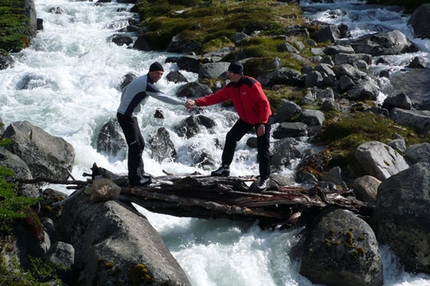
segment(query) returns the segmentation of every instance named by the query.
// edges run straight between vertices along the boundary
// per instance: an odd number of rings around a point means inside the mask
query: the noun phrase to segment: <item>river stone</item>
[[[388,245],[394,254],[399,257],[401,264],[404,265],[405,271],[415,273],[419,272],[430,274],[430,222],[429,218],[430,214],[430,210],[428,206],[430,205],[430,163],[418,163],[382,182],[378,189],[377,201],[375,210],[371,219],[371,223],[380,243]]]
[[[173,141],[171,140],[169,131],[165,127],[161,127],[157,129],[156,133],[152,134],[148,142],[151,150],[152,151],[151,156],[154,160],[161,163],[165,160],[176,161],[177,157],[177,153]]]
[[[366,35],[360,38],[352,40],[348,42],[357,53],[370,54],[374,56],[387,55],[398,55],[404,53],[415,52],[419,51],[418,50],[417,46],[407,38],[405,34],[397,30],[375,34]]]
[[[19,121],[11,123],[3,134],[2,138],[10,138],[13,143],[6,146],[7,149],[21,158],[28,166],[34,178],[41,177],[60,180],[67,180],[73,167],[75,152],[73,146],[62,138],[51,135],[40,128],[26,121]]]
[[[355,156],[357,160],[362,166],[368,175],[372,175],[382,181],[397,173],[406,169],[409,167],[407,163],[403,157],[391,147],[386,144],[376,141],[372,141],[364,143],[357,147],[355,152]]]
[[[409,19],[407,23],[407,25],[411,25],[413,29],[414,35],[418,38],[430,38],[430,32],[428,28],[430,25],[430,3],[424,3],[416,9],[414,11]]]
[[[131,205],[112,200],[100,203],[91,203],[87,195],[83,194],[64,204],[61,216],[57,224],[59,232],[63,234],[64,241],[72,244],[75,250],[75,266],[76,274],[72,285],[191,285],[183,270],[167,248],[162,239],[144,216],[137,212]]]
[[[215,63],[206,63],[202,65],[201,66],[198,71],[198,77],[199,81],[201,81],[211,79],[216,79],[221,77],[226,74],[226,72],[230,64],[229,62],[217,62]]]
[[[6,167],[14,172],[16,180],[17,179],[29,180],[34,179],[29,168],[25,162],[18,156],[9,151],[5,147],[0,146],[0,166]],[[33,197],[35,198],[39,196],[38,190],[36,188],[33,184],[22,184],[19,189],[18,194],[27,197]]]
[[[306,277],[314,284],[335,285],[352,285],[356,286],[383,285],[383,277],[382,260],[378,246],[378,242],[373,231],[367,223],[348,210],[337,209],[327,211],[317,218],[310,226],[310,232],[304,243],[304,251],[300,268],[300,274]]]
[[[110,180],[111,179],[97,179],[93,181],[92,185],[93,189],[91,193],[90,198],[91,202],[101,202],[118,198],[119,195],[121,191],[121,188]]]
[[[415,144],[408,147],[405,151],[405,156],[408,160],[414,164],[420,162],[426,162],[430,163],[430,143],[425,142],[423,143]]]
[[[381,181],[374,177],[369,175],[365,175],[354,180],[353,187],[353,192],[357,199],[367,203],[371,205],[375,205],[376,201],[377,193],[378,188],[381,183]]]
[[[416,132],[425,134],[430,131],[430,110],[408,110],[397,108],[393,108],[390,112],[389,116],[392,120],[401,125],[406,126],[413,128]]]

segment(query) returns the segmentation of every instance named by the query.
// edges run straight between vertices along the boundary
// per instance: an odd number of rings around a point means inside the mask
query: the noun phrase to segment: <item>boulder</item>
[[[289,100],[282,99],[281,102],[282,104],[278,107],[277,112],[275,115],[275,122],[279,123],[286,122],[290,121],[298,116],[301,112],[301,107],[292,101],[287,101]]]
[[[403,157],[391,147],[386,144],[376,141],[372,141],[364,143],[357,147],[355,153],[355,157],[367,173],[367,174],[375,177],[382,181],[399,172],[409,168],[409,166]]]
[[[425,143],[415,144],[410,146],[406,148],[404,157],[411,162],[413,164],[420,162],[425,162],[430,163],[430,143],[424,142]]]
[[[390,76],[390,82],[393,88],[387,88],[389,89],[383,93],[390,94],[396,94],[403,93],[407,95],[412,102],[415,109],[424,110],[430,110],[430,69],[409,69],[396,72],[392,73]]]
[[[369,175],[365,175],[356,179],[355,180],[353,184],[353,191],[356,198],[371,205],[375,205],[376,201],[377,193],[378,188],[381,183],[381,181],[374,177]]]
[[[9,151],[4,147],[0,146],[0,166],[6,167],[14,172],[16,180],[17,179],[29,180],[34,179],[29,168],[25,162],[18,156]],[[35,198],[39,196],[38,191],[33,184],[22,184],[19,189],[19,194],[28,197],[33,197]]]
[[[285,166],[289,166],[291,160],[299,158],[301,154],[297,147],[299,142],[293,138],[284,138],[274,142],[273,143],[271,154],[276,154],[271,157],[271,165],[281,167]]]
[[[202,65],[199,69],[198,73],[198,77],[199,81],[201,81],[211,79],[216,79],[220,77],[224,74],[224,76],[230,64],[229,62],[218,62],[216,63],[207,63]]]
[[[284,138],[287,137],[300,137],[307,136],[308,134],[308,127],[305,123],[301,122],[284,122],[280,124],[279,124],[273,133],[273,138],[278,139]]]
[[[160,163],[165,160],[176,161],[177,157],[177,153],[173,142],[172,141],[169,132],[166,128],[162,127],[157,129],[156,133],[151,135],[151,137],[149,141],[149,145],[152,152],[151,157],[155,160]]]
[[[401,32],[397,30],[386,32],[376,34],[366,35],[362,37],[348,42],[357,53],[369,54],[373,56],[388,55],[399,55],[399,54],[416,52],[419,50],[416,45],[412,42]]]
[[[179,97],[196,98],[205,96],[210,94],[214,92],[205,84],[203,84],[196,82],[189,82],[179,87],[176,94]]]
[[[405,170],[394,175],[382,182],[378,189],[377,201],[375,209],[371,218],[371,223],[379,242],[388,246],[393,253],[399,258],[401,263],[404,267],[405,271],[415,273],[419,272],[423,273],[430,274],[430,232],[429,208],[430,202],[430,163],[418,163]]]
[[[38,177],[42,177],[61,180],[65,180],[68,178],[73,166],[75,155],[75,151],[72,145],[62,138],[51,135],[40,128],[26,121],[18,121],[10,124],[5,131],[2,138],[10,138],[13,143],[6,146],[7,149],[21,158],[28,166],[34,178]]]
[[[410,98],[404,93],[403,92],[394,96],[390,96],[385,99],[382,105],[382,107],[388,109],[389,111],[396,107],[398,108],[405,109],[409,110],[412,109],[412,102]]]
[[[130,205],[111,200],[106,202],[98,203],[91,203],[88,196],[83,194],[64,204],[61,216],[57,224],[58,230],[66,238],[65,242],[72,244],[75,250],[75,281],[70,285],[190,285],[187,276],[165,245],[162,239],[144,216],[139,213]]]
[[[417,38],[430,38],[430,32],[428,28],[430,25],[430,3],[424,3],[416,9],[414,11],[410,17],[407,23],[407,24],[412,26],[414,34]]]
[[[430,110],[408,110],[397,108],[393,108],[390,113],[390,118],[397,123],[401,125],[406,126],[413,128],[416,132],[421,133],[426,133],[430,131]]]
[[[116,118],[113,118],[104,124],[97,137],[96,145],[96,149],[98,153],[105,154],[111,160],[115,161],[119,160],[121,161],[127,158],[127,153],[128,147],[124,136],[121,128]]]
[[[378,246],[378,242],[373,231],[367,223],[348,210],[337,209],[335,210],[328,210],[320,216],[311,224],[309,233],[304,243],[304,251],[300,268],[300,274],[306,277],[314,284],[333,285],[352,285],[356,286],[383,285],[383,277],[382,260]]]

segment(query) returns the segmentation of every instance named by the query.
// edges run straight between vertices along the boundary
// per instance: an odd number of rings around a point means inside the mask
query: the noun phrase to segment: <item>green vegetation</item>
[[[12,230],[15,220],[19,218],[26,218],[28,215],[28,208],[36,203],[39,199],[19,196],[18,197],[15,191],[15,184],[10,181],[14,177],[14,173],[10,169],[0,166],[0,234],[10,234]]]
[[[4,257],[0,255],[0,285],[15,286],[43,286],[54,285],[51,283],[44,283],[39,281],[55,280],[57,285],[61,285],[61,281],[58,277],[56,273],[57,270],[68,270],[64,265],[59,265],[52,262],[47,263],[42,261],[42,259],[38,258],[34,258],[30,257],[32,267],[27,271],[23,270],[15,257],[7,263],[6,262]]]
[[[184,43],[194,43],[196,53],[202,53],[228,46],[234,46],[230,39],[233,34],[237,32],[250,33],[254,31],[260,31],[259,36],[255,39],[261,39],[259,43],[253,43],[241,42],[240,48],[249,46],[248,51],[251,57],[254,53],[260,56],[272,56],[276,51],[276,44],[282,40],[271,40],[269,37],[283,34],[286,26],[305,25],[300,17],[302,12],[297,4],[286,5],[273,1],[249,1],[245,2],[229,1],[174,1],[165,0],[161,1],[141,1],[136,5],[136,9],[141,14],[142,24],[147,28],[147,32],[144,36],[153,50],[165,50],[175,35]]]
[[[422,134],[420,135],[406,127],[400,126],[391,120],[369,112],[356,112],[349,116],[339,114],[326,121],[319,137],[319,144],[327,146],[327,152],[330,152],[331,160],[328,168],[336,166],[343,168],[347,166],[353,161],[354,153],[357,147],[365,142],[374,141],[379,141],[385,143],[395,138],[397,134],[402,136],[408,146],[411,145],[430,141],[430,134]]]
[[[0,53],[5,54],[8,52],[17,52],[28,46],[30,42],[28,35],[29,23],[29,19],[24,17],[24,0],[3,0],[0,6]]]

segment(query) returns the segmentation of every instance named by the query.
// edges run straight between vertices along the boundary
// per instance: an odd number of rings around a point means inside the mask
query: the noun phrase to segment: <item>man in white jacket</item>
[[[176,105],[184,105],[183,101],[168,96],[161,92],[154,84],[161,79],[164,73],[164,69],[160,63],[155,62],[151,65],[148,74],[137,77],[130,83],[122,93],[120,105],[117,111],[117,119],[124,133],[128,147],[128,179],[131,186],[145,185],[151,182],[150,176],[145,173],[142,155],[145,146],[145,142],[140,130],[136,115],[140,112],[141,108],[146,102],[150,96],[164,102]]]

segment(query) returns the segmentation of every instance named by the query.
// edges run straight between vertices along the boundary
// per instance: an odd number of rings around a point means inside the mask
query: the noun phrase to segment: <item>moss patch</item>
[[[23,0],[3,0],[0,9],[0,50],[4,55],[6,51],[7,52],[17,52],[29,46],[30,40],[27,35],[30,24],[30,20],[24,17],[24,4],[25,4]]]
[[[250,33],[254,31],[259,31],[262,37],[284,34],[284,27],[299,24],[304,24],[300,16],[302,12],[297,4],[288,5],[273,1],[249,1],[245,2],[229,1],[164,1],[142,1],[135,6],[141,17],[142,25],[147,26],[147,32],[144,37],[149,43],[152,50],[165,50],[173,36],[177,36],[184,42],[195,42],[197,47],[196,54],[219,48],[221,46],[228,46],[233,44],[229,40],[234,33],[239,32]]]

